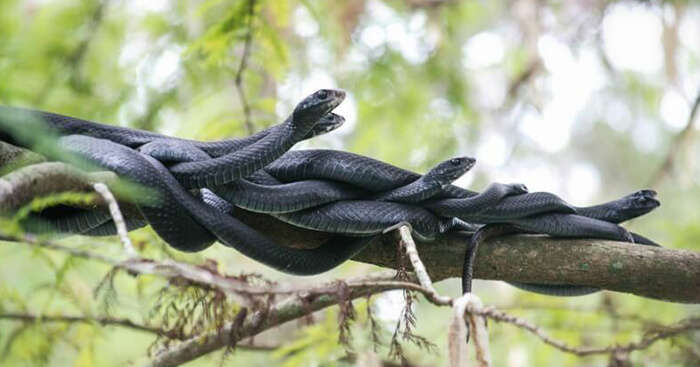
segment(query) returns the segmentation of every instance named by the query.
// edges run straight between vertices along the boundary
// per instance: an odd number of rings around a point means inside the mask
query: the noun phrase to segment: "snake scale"
[[[343,124],[343,117],[331,112],[344,100],[345,92],[324,88],[303,99],[283,122],[245,138],[206,142],[177,138],[151,132],[101,124],[47,112],[0,106],[0,140],[39,152],[52,160],[74,163],[85,169],[110,170],[120,177],[150,189],[139,200],[124,203],[127,228],[131,230],[148,225],[169,245],[181,251],[202,251],[218,241],[257,261],[287,273],[310,275],[326,271],[351,258],[385,230],[400,223],[409,223],[415,236],[422,241],[431,241],[448,232],[461,231],[471,235],[465,261],[463,280],[465,292],[470,290],[474,254],[480,242],[492,237],[512,233],[535,233],[563,237],[590,237],[655,245],[651,240],[626,231],[619,223],[647,213],[660,205],[653,190],[641,190],[617,200],[590,207],[575,207],[550,192],[531,192],[522,184],[493,183],[478,193],[451,184],[474,166],[475,160],[469,156],[447,159],[422,175],[361,155],[335,150],[289,150],[297,142],[330,132]],[[32,214],[24,223],[27,230],[98,236],[115,234],[115,228],[108,211],[101,207],[74,207],[62,205]],[[268,215],[294,226],[332,234],[327,242],[315,249],[303,250],[284,247],[230,215],[239,209]],[[598,289],[563,285],[544,285],[512,282],[515,286],[536,292],[561,295],[587,294]],[[30,132],[30,128],[42,129],[64,149],[48,149]]]

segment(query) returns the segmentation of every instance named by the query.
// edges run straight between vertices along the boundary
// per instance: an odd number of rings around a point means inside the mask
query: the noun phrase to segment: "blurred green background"
[[[437,162],[459,154],[477,157],[477,167],[456,183],[479,191],[490,182],[524,182],[532,191],[549,190],[577,205],[598,203],[650,186],[658,190],[662,208],[632,223],[631,228],[667,246],[700,251],[700,146],[697,139],[700,123],[687,126],[691,106],[700,90],[700,3],[695,1],[515,0],[508,1],[374,0],[323,1],[303,0],[256,0],[249,18],[251,1],[118,0],[0,0],[0,104],[30,107],[116,125],[146,129],[202,140],[244,135],[281,121],[302,97],[318,88],[335,87],[348,91],[348,99],[335,111],[348,118],[341,130],[298,145],[349,150],[422,172]],[[139,321],[151,320],[162,279],[121,275],[114,279],[117,294],[107,303],[93,292],[109,268],[18,244],[0,244],[0,311],[97,315],[106,313]],[[597,346],[638,340],[644,326],[700,314],[699,306],[672,304],[608,292],[577,298],[552,298],[521,292],[501,282],[478,281],[475,288],[486,304],[502,307],[545,327],[553,336],[574,344]],[[0,319],[0,366],[118,366],[141,363],[155,337],[138,331],[84,324],[24,324]],[[295,323],[256,338],[256,343],[279,348],[275,351],[242,349],[226,357],[220,351],[188,365],[296,366],[343,365],[344,347],[337,343],[336,309],[319,314],[315,326]],[[309,283],[367,273],[373,267],[353,262],[320,277],[304,278],[281,275],[218,245],[196,255],[169,251],[151,230],[146,229],[131,233],[144,255],[160,258],[170,256],[196,264],[213,257],[226,273],[255,272],[270,278]],[[579,358],[561,353],[514,327],[491,323],[490,330],[494,366],[552,365],[575,366],[607,365],[607,356]],[[451,312],[419,301],[415,306],[418,333],[439,346],[430,352],[405,344],[406,356],[416,365],[446,364],[446,330]],[[636,366],[700,366],[700,335],[696,333],[657,343],[647,350],[631,354]],[[386,359],[387,345],[403,304],[400,291],[372,298],[372,308],[383,332],[378,354]],[[372,347],[363,301],[357,301],[360,315],[354,325],[352,347],[359,352]],[[75,238],[62,241],[120,257],[117,240]],[[458,280],[439,282],[439,291],[451,295],[459,294]],[[236,84],[248,34],[251,39],[247,66],[241,73],[240,91]],[[672,168],[659,170],[670,151],[674,151]],[[251,110],[247,115],[239,93],[242,89]],[[683,140],[674,139],[686,128]]]

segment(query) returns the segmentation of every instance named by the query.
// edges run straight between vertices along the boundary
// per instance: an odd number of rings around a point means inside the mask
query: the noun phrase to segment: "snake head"
[[[645,214],[660,206],[660,202],[656,198],[657,194],[655,190],[646,189],[637,191],[622,198],[619,201],[620,210],[634,217]]]
[[[331,112],[325,115],[314,125],[306,136],[305,139],[311,138],[315,136],[325,134],[334,130],[342,126],[346,119],[342,116]]]
[[[508,184],[508,190],[509,194],[513,195],[517,195],[522,194],[530,192],[529,191],[526,185],[518,183]]]
[[[474,158],[468,157],[457,157],[441,162],[426,174],[426,178],[434,180],[438,182],[442,186],[448,185],[471,169],[475,165],[476,161]]]
[[[321,89],[308,96],[298,103],[292,115],[292,123],[299,133],[303,133],[304,137],[311,129],[323,116],[327,114],[340,104],[345,99],[345,92],[341,90],[329,89]]]

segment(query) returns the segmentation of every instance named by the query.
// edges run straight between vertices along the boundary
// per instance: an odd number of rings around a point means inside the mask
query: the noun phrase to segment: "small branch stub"
[[[118,236],[123,246],[126,253],[129,258],[136,258],[138,255],[128,235],[128,231],[122,214],[116,199],[107,186],[103,183],[95,183],[93,186],[94,190],[103,198],[108,205],[108,209],[116,227]]]

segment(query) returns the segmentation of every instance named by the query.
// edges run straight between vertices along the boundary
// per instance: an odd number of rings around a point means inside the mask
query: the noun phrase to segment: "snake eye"
[[[321,90],[317,92],[317,96],[318,98],[323,100],[327,98],[328,96],[328,91],[326,90]]]
[[[462,162],[462,160],[458,158],[454,158],[450,160],[450,163],[455,166],[460,165]]]

